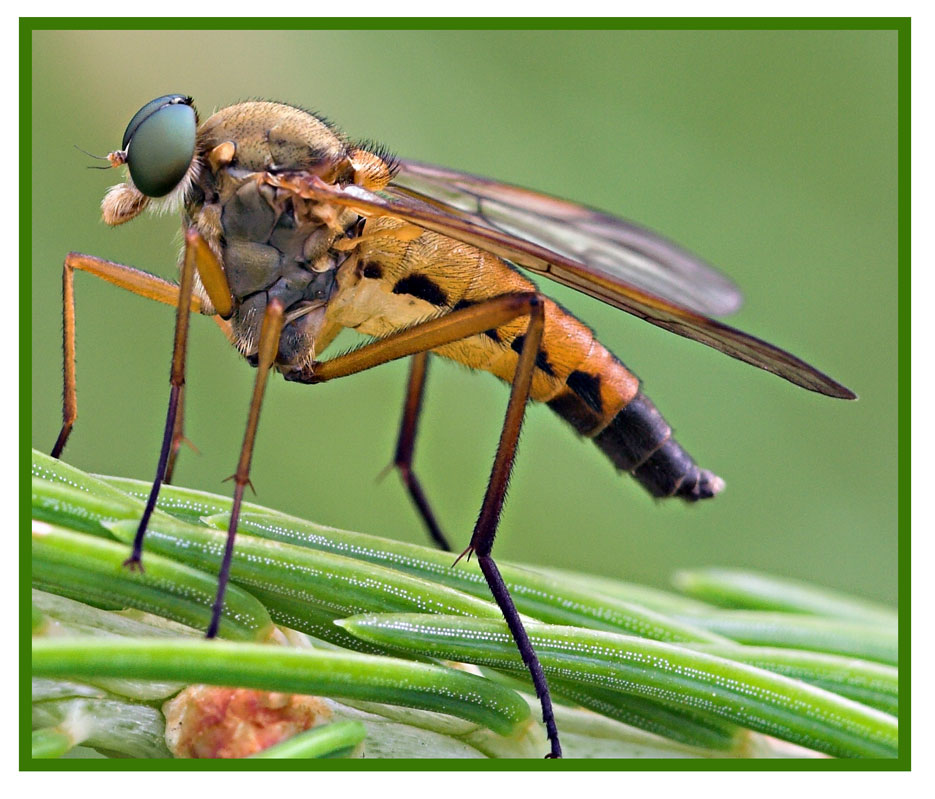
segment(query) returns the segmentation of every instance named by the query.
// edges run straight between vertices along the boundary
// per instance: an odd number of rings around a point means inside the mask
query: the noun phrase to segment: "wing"
[[[408,189],[394,189],[377,194],[355,185],[344,186],[332,185],[306,173],[268,174],[267,181],[307,199],[349,208],[364,217],[391,216],[411,222],[421,227],[475,246],[585,293],[679,335],[701,342],[733,357],[778,375],[801,387],[834,397],[852,399],[857,396],[847,388],[795,356],[762,340],[712,319],[695,310],[637,287],[613,274],[594,269],[578,260],[478,220],[475,215],[436,199],[421,196]]]
[[[583,265],[611,281],[622,281],[629,288],[637,288],[701,314],[726,315],[735,312],[742,303],[741,293],[734,284],[702,260],[661,236],[634,224],[590,208],[526,189],[445,168],[401,160],[388,193],[395,196],[406,195],[431,203],[441,203],[449,213],[455,212],[477,225],[535,244]]]

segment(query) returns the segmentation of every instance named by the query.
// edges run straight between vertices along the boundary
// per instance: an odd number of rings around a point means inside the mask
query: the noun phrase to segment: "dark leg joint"
[[[127,568],[132,572],[137,572],[142,573],[144,570],[141,557],[141,553],[136,553],[135,549],[133,554],[122,563],[123,567]]]
[[[318,384],[325,381],[319,378],[315,373],[315,368],[318,362],[314,362],[309,366],[298,368],[283,372],[283,378],[289,382],[296,382],[311,385]]]
[[[51,452],[51,457],[58,459],[61,455],[67,440],[73,427],[73,421],[68,421],[64,423],[59,435]]]

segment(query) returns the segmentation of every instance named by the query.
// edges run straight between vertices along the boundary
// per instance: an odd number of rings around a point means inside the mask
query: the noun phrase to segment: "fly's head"
[[[132,219],[148,207],[163,211],[200,202],[206,194],[217,197],[233,193],[248,176],[298,173],[339,185],[358,185],[375,192],[385,187],[392,177],[393,161],[381,147],[368,143],[352,145],[324,119],[302,109],[281,103],[254,100],[223,108],[208,118],[201,126],[191,97],[172,93],[150,101],[134,115],[124,133],[121,149],[108,154],[111,166],[128,166],[128,180],[111,188],[101,204],[105,223],[116,226]]]
[[[154,200],[159,209],[176,208],[196,177],[199,165],[196,154],[197,113],[189,96],[174,94],[157,98],[146,104],[134,115],[125,131],[120,149],[109,154],[108,159],[112,166],[127,165],[129,174],[127,182],[111,187],[102,202],[103,220],[110,225],[119,225],[137,216]]]

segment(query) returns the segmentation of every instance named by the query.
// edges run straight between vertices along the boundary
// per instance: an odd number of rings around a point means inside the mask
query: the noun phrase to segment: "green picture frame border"
[[[20,250],[19,345],[20,367],[20,475],[30,471],[31,391],[31,340],[32,246],[31,128],[32,112],[32,33],[50,30],[274,30],[278,29],[439,30],[871,30],[896,31],[898,56],[898,469],[899,596],[911,596],[910,541],[910,406],[911,127],[911,18],[890,17],[705,17],[574,18],[374,17],[290,18],[136,17],[24,18],[19,19],[20,106]],[[905,771],[911,770],[911,603],[900,602],[900,655],[901,737],[900,754],[896,759],[670,760],[490,760],[458,761],[409,759],[387,760],[35,760],[31,758],[30,661],[31,624],[29,594],[31,564],[26,538],[31,500],[28,481],[20,479],[20,509],[24,544],[20,548],[20,640],[20,769],[26,771],[504,771]]]

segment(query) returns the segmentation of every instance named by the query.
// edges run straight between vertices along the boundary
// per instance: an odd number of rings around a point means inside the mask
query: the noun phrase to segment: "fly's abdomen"
[[[564,387],[546,404],[581,434],[592,439],[618,470],[628,472],[653,496],[661,498],[677,496],[689,502],[712,497],[723,488],[724,482],[710,471],[701,469],[672,436],[672,429],[653,404],[639,389],[639,382],[620,361],[594,339],[591,353],[569,376]],[[619,387],[633,387],[629,397]]]
[[[711,497],[723,487],[723,480],[700,468],[672,437],[671,428],[640,390],[639,380],[613,355],[596,340],[591,330],[554,302],[546,298],[544,328],[530,390],[531,399],[545,403],[582,435],[591,438],[618,470],[629,472],[655,497],[677,496],[689,501]],[[337,277],[341,287],[328,309],[337,323],[378,337],[437,314],[469,307],[499,295],[535,291],[536,286],[498,257],[427,231],[410,241],[390,235],[401,223],[382,218],[369,222],[364,232],[371,237],[362,243],[356,261],[348,261]],[[474,369],[485,370],[508,382],[513,380],[529,319],[522,317],[474,336],[438,347],[433,352]],[[374,235],[385,229],[387,236]]]

